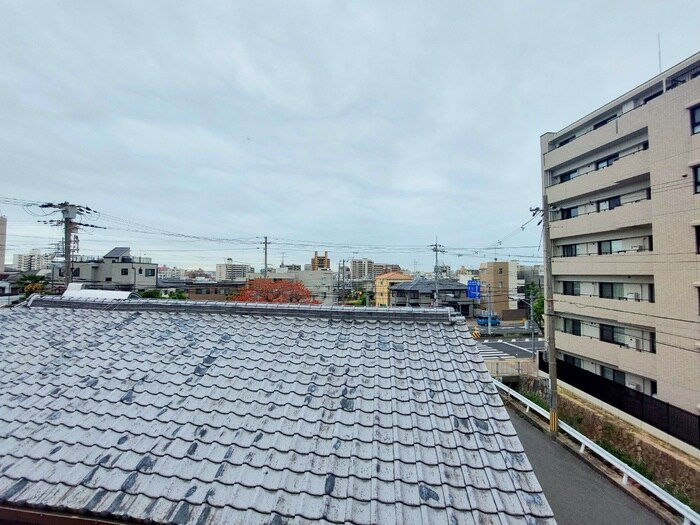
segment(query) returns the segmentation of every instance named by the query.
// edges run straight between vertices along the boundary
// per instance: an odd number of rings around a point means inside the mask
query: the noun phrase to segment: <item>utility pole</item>
[[[63,219],[64,231],[64,283],[67,289],[72,280],[71,247],[71,237],[73,230],[73,221],[76,217],[78,212],[78,207],[65,202],[59,205],[58,206],[62,214]]]
[[[268,240],[267,236],[264,236],[264,258],[263,279],[267,279],[268,256]]]
[[[445,249],[440,245],[438,244],[437,235],[436,240],[434,245],[430,245],[431,249],[435,252],[435,265],[434,269],[435,283],[435,299],[434,306],[437,307],[439,306],[439,295],[438,260],[438,253],[445,253]]]
[[[545,309],[544,313],[545,321],[545,346],[548,358],[550,387],[550,433],[552,437],[556,437],[558,430],[558,406],[557,373],[554,317],[553,294],[552,257],[552,248],[550,236],[550,232],[548,196],[544,193],[543,196],[543,210],[536,209],[532,211],[541,211],[543,218],[544,252],[545,274]]]
[[[531,339],[531,344],[532,358],[534,363],[537,363],[537,356],[535,352],[534,325],[534,295],[531,291],[530,296],[530,317]]]
[[[487,284],[487,302],[488,308],[487,315],[488,331],[488,335],[492,335],[491,322],[491,312],[492,308],[491,299],[491,283]]]

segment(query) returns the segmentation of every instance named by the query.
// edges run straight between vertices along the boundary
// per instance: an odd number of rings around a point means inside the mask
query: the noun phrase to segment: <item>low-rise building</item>
[[[374,290],[375,296],[375,306],[389,306],[391,298],[390,293],[390,288],[395,284],[408,281],[413,281],[413,277],[409,275],[398,272],[389,272],[376,277]]]
[[[390,288],[390,306],[429,307],[435,305],[435,296],[436,284],[434,280],[419,278],[412,281],[398,283]],[[467,317],[474,317],[475,309],[478,305],[478,300],[467,297],[467,288],[463,283],[449,279],[441,279],[437,282],[439,305],[452,307],[456,311]]]
[[[143,290],[157,288],[157,273],[158,265],[152,262],[150,257],[132,257],[129,247],[116,247],[102,257],[81,256],[72,260],[72,281],[78,283],[84,283],[94,288],[125,290]],[[63,276],[63,267],[58,270],[59,276]]]

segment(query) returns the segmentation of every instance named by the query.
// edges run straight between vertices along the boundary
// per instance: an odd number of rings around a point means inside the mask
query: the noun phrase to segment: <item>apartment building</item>
[[[42,253],[40,249],[32,249],[29,253],[21,254],[13,254],[13,267],[22,272],[26,272],[36,270],[40,270],[48,268],[53,258],[53,254]]]
[[[317,251],[316,251],[311,261],[311,271],[322,270],[330,270],[330,260],[328,256],[328,252],[326,251],[323,256],[319,256]]]
[[[414,277],[400,272],[391,272],[379,275],[375,279],[375,284],[374,288],[375,296],[375,306],[389,306],[391,297],[390,296],[390,289],[395,284],[407,281],[413,281]]]
[[[218,281],[231,281],[239,279],[245,279],[250,274],[255,272],[254,268],[246,264],[240,263],[235,263],[229,258],[225,264],[216,264],[215,271],[215,279]]]
[[[366,258],[361,259],[352,259],[350,262],[351,279],[355,280],[370,279],[374,279],[375,275],[375,265],[373,261]]]
[[[546,133],[541,137],[542,179],[549,206],[557,356],[566,362],[695,413],[700,412],[700,176],[700,52],[556,133]]]
[[[491,311],[502,317],[507,316],[507,312],[511,310],[517,310],[518,304],[518,282],[517,275],[518,263],[514,261],[491,261],[480,264],[479,273],[479,279],[481,282],[481,310],[488,311],[490,299],[490,307]],[[517,312],[514,318],[518,318],[522,317],[522,312]]]

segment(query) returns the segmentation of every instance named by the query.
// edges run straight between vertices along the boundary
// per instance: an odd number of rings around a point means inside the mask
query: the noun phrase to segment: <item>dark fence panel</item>
[[[560,380],[589,394],[612,406],[645,422],[695,447],[700,448],[700,416],[674,406],[645,394],[563,361],[557,359],[557,375]],[[548,364],[540,353],[539,369],[548,373]]]

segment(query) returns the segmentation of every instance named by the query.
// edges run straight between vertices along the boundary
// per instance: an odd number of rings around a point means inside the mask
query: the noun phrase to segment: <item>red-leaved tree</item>
[[[248,282],[248,287],[236,295],[231,297],[230,300],[241,302],[295,303],[304,304],[320,304],[319,301],[314,300],[310,291],[301,282],[281,281],[276,281],[269,279],[254,279]]]

